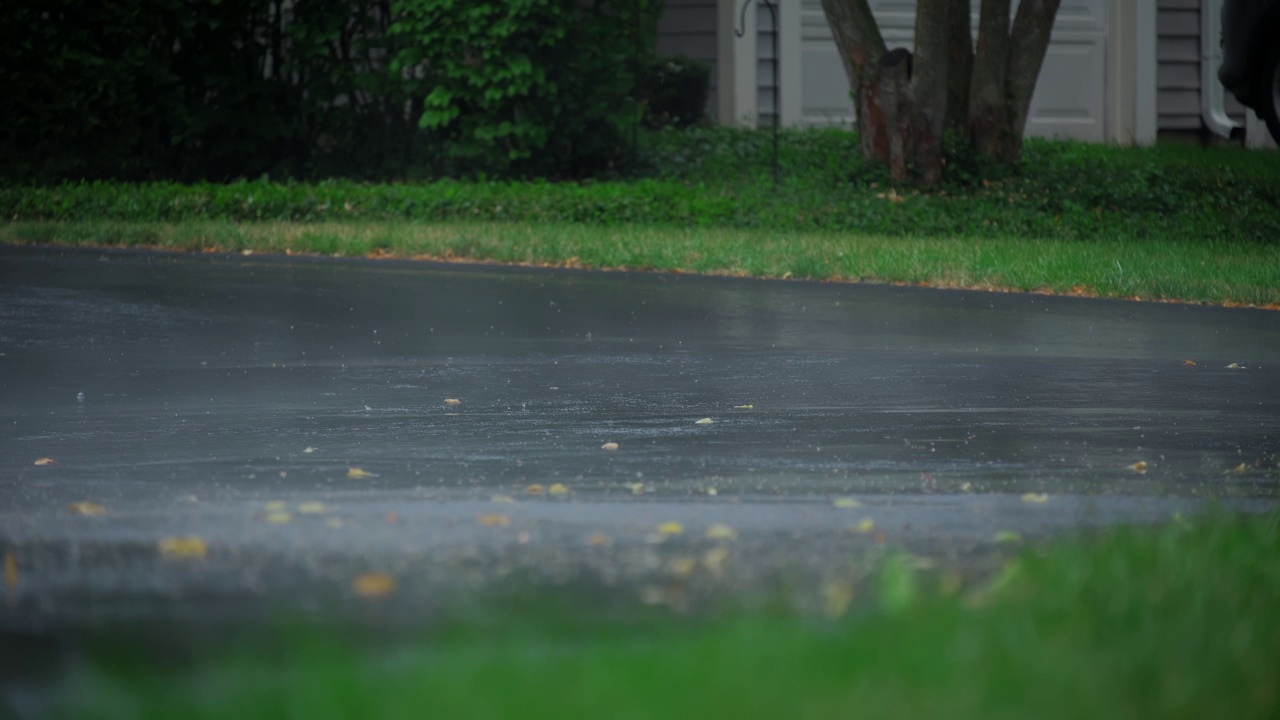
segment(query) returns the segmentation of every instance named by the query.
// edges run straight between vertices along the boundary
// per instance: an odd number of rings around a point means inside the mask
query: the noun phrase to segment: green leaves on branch
[[[390,32],[405,43],[393,66],[404,73],[424,76],[432,89],[423,100],[420,124],[442,142],[456,174],[578,176],[616,167],[630,160],[632,149],[626,139],[639,119],[640,108],[635,98],[635,75],[650,59],[661,5],[657,0],[623,0],[588,4],[572,0],[401,0],[394,6],[398,19]]]

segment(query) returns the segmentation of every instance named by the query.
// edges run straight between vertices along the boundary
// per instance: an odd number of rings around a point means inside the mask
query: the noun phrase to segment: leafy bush
[[[427,75],[432,87],[424,102],[421,125],[442,137],[454,173],[565,177],[588,175],[623,163],[628,146],[623,139],[640,117],[633,94],[638,66],[653,41],[660,4],[652,0],[584,3],[574,0],[400,0],[397,7],[401,15],[392,33],[406,41],[393,67]]]
[[[644,125],[652,130],[669,127],[684,128],[706,122],[706,107],[709,95],[711,67],[707,64],[687,57],[671,57],[667,58],[653,58],[647,61],[637,85],[637,94],[644,106]]]

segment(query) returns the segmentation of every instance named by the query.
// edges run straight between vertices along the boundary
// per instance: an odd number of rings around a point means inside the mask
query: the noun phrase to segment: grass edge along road
[[[0,242],[9,244],[137,248],[213,252],[249,252],[501,263],[580,268],[662,271],[745,276],[911,284],[937,287],[1048,293],[1160,301],[1240,305],[1280,309],[1280,244],[1198,240],[1140,240],[1116,236],[1089,240],[970,237],[954,238],[870,235],[828,230],[790,231],[724,228],[683,228],[649,224],[599,225],[582,223],[357,221],[300,223],[277,221],[237,222],[215,221],[23,221],[0,224]]]
[[[543,625],[510,615],[492,623],[439,629],[391,650],[371,650],[315,630],[198,654],[181,663],[149,661],[120,645],[100,644],[64,687],[58,718],[183,718],[622,717],[648,718],[911,717],[984,718],[1275,717],[1280,705],[1280,513],[1246,517],[1217,514],[1189,522],[1179,519],[1158,528],[1121,529],[1024,550],[991,582],[967,589],[945,574],[914,571],[905,555],[890,555],[875,587],[853,589],[870,596],[870,610],[827,621],[757,613],[708,621],[673,619],[604,625],[565,619]]]

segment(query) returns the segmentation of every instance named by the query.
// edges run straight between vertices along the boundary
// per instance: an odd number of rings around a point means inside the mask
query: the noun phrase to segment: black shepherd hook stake
[[[772,31],[771,35],[773,52],[771,66],[773,78],[773,88],[772,86],[774,116],[772,137],[773,141],[773,176],[775,189],[779,181],[778,144],[778,127],[780,123],[780,116],[778,70],[779,59],[778,44],[779,28],[777,10],[776,6],[772,0],[759,0],[769,10],[772,21]],[[744,0],[740,12],[739,27],[734,30],[736,37],[741,38],[746,35],[746,14],[752,0]]]

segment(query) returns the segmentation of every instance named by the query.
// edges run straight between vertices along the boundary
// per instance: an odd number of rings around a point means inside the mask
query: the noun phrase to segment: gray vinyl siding
[[[715,0],[666,0],[664,12],[659,22],[656,49],[659,56],[684,56],[707,63],[711,66],[710,87],[707,110],[708,117],[717,118],[717,29],[717,8]]]
[[[759,2],[757,10],[757,107],[759,127],[771,127],[778,120],[778,112],[775,103],[774,84],[775,70],[781,70],[775,67],[774,44],[776,29],[773,23],[773,17],[763,2]]]
[[[1158,0],[1157,15],[1157,131],[1174,131],[1197,130],[1202,129],[1201,104],[1201,0]],[[1235,120],[1243,119],[1243,107],[1228,93],[1225,104],[1228,114]]]

